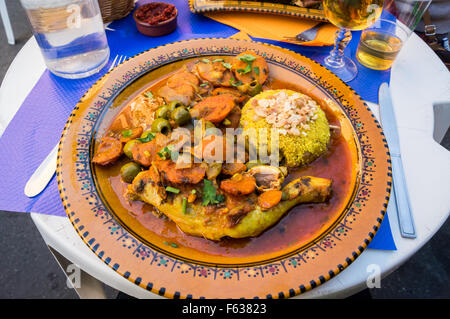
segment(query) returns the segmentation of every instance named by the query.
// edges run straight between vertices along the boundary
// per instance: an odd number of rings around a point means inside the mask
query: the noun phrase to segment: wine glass
[[[380,17],[382,11],[384,0],[324,0],[323,4],[325,15],[331,23],[340,28],[336,33],[334,49],[331,51],[329,56],[325,58],[324,63],[326,67],[332,71],[345,82],[349,82],[355,78],[358,72],[355,63],[349,58],[344,55],[344,50],[350,41],[352,36],[350,30],[362,30],[369,27],[374,24],[376,20]]]

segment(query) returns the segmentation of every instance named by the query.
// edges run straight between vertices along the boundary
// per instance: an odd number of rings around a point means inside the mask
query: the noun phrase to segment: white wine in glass
[[[362,30],[372,26],[380,16],[383,8],[384,0],[323,0],[324,13],[330,22],[341,29],[336,33],[335,46],[328,57],[324,59],[324,64],[345,82],[349,82],[355,78],[357,74],[357,68],[354,62],[350,59],[344,56],[344,50],[351,39],[351,34],[350,30]]]

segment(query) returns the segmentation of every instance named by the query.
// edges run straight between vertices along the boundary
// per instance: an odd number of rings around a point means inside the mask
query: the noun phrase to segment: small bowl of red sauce
[[[138,31],[147,36],[160,36],[168,34],[172,32],[176,29],[178,12],[175,6],[171,4],[159,2],[152,2],[140,6],[136,9],[133,15]]]

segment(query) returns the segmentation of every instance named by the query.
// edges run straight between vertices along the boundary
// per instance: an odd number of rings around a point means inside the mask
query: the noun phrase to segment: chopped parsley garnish
[[[201,62],[206,63],[210,63],[210,60],[205,58],[206,59],[201,59]]]
[[[230,69],[232,68],[232,65],[230,63],[222,62],[222,64],[225,68]]]
[[[225,197],[221,194],[217,195],[217,191],[212,182],[206,179],[203,180],[204,184],[202,196],[202,205],[204,206],[218,204],[225,201]]]
[[[142,138],[137,138],[137,140],[141,141],[139,142],[145,143],[149,142],[155,138],[155,135],[154,134],[150,132],[146,132],[146,135]]]
[[[258,76],[260,75],[260,71],[259,67],[254,67],[253,69],[255,74]]]
[[[218,62],[222,62],[225,60],[223,59],[219,58],[212,61],[214,63]]]
[[[252,68],[251,69],[251,64],[246,64],[248,65],[244,68],[246,69],[237,69],[237,72],[241,74],[246,74],[250,72],[251,72]]]
[[[175,194],[179,194],[180,192],[180,190],[176,188],[169,186],[168,186],[164,189],[167,191]]]
[[[172,152],[170,148],[166,146],[161,151],[157,152],[157,154],[161,159],[166,160],[169,158],[173,160],[173,161],[177,160],[178,156],[178,153],[176,152]]]
[[[238,57],[238,59],[244,62],[250,63],[251,62],[255,60],[257,58],[255,57],[254,56],[249,54],[246,54],[240,57]]]
[[[132,136],[132,132],[133,133],[131,129],[127,129],[129,130],[123,130],[121,133],[122,136],[126,138]]]
[[[229,82],[233,87],[241,86],[243,84],[242,81],[238,80],[240,81],[237,81],[233,78],[231,78]]]
[[[152,92],[148,91],[149,92],[145,92],[144,95],[148,98],[153,98],[153,96]]]
[[[200,84],[200,87],[205,87],[209,86],[209,83],[204,83]]]
[[[184,197],[182,203],[182,213],[185,214],[186,214],[187,210],[187,198]]]

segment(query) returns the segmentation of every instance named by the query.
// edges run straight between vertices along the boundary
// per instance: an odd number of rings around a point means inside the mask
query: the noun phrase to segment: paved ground
[[[65,276],[45,244],[28,214],[0,212],[0,298],[78,298],[72,289],[67,288]],[[450,241],[450,221],[447,221],[435,236],[415,255],[407,262],[392,274],[381,282],[381,288],[370,290],[356,297],[388,298],[450,298],[450,257],[448,245]],[[0,24],[0,81],[2,80],[12,60],[31,34],[30,28],[23,11],[16,0],[11,0],[7,3],[17,42],[16,46],[8,46],[3,28]],[[443,146],[450,150],[450,130],[443,141]],[[118,293],[109,287],[106,294],[111,298],[115,298]]]

